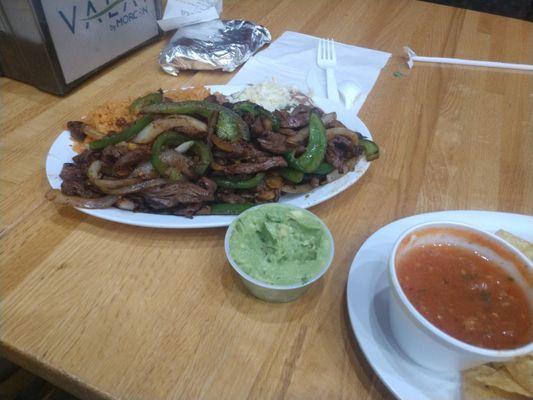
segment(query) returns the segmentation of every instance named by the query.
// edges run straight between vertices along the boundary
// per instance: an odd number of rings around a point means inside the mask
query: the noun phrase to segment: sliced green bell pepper
[[[250,137],[247,125],[237,113],[229,109],[218,104],[204,101],[185,101],[176,103],[170,102],[164,102],[143,107],[141,112],[151,114],[195,114],[200,115],[208,119],[214,111],[219,112],[219,117],[217,123],[217,135],[223,139],[233,142],[241,138],[248,141]]]
[[[309,135],[308,144],[304,153],[300,157],[296,158],[294,152],[286,153],[285,157],[290,167],[305,173],[313,173],[320,165],[324,159],[327,146],[327,140],[326,129],[319,116],[315,112],[311,112],[309,122]]]
[[[140,112],[142,108],[151,104],[162,103],[163,99],[162,91],[157,91],[138,98],[133,101],[129,107],[131,111],[136,112]]]
[[[303,172],[290,168],[284,168],[280,170],[280,175],[287,180],[293,183],[297,184],[301,182],[303,180],[304,174]]]
[[[365,138],[366,139],[360,139],[358,143],[362,146],[364,151],[365,155],[367,161],[372,161],[378,158],[380,154],[378,145],[374,142],[370,140]]]
[[[272,123],[272,127],[274,131],[278,131],[280,127],[280,122],[279,118],[272,113],[261,106],[252,102],[248,101],[244,101],[233,104],[233,110],[241,116],[247,113],[251,114],[255,117],[261,117],[269,119]]]
[[[314,172],[313,170],[313,174],[322,175],[326,175],[330,173],[334,170],[334,167],[330,164],[326,162],[322,162],[319,166]]]
[[[121,133],[107,136],[99,140],[91,142],[88,147],[92,150],[99,150],[111,145],[130,140],[135,136],[150,123],[154,118],[150,115],[146,115],[136,120],[134,124],[124,129]]]
[[[211,151],[208,146],[204,143],[200,141],[194,141],[194,144],[192,148],[199,158],[199,163],[195,167],[195,172],[200,175],[204,174],[211,163],[213,159]]]
[[[254,206],[254,204],[250,203],[239,204],[223,203],[217,203],[210,206],[212,215],[237,215]]]
[[[234,180],[223,178],[215,178],[214,180],[218,187],[224,188],[235,189],[249,189],[257,187],[264,179],[264,173],[257,173],[254,177],[244,180]]]
[[[152,146],[151,155],[151,162],[155,170],[162,176],[166,176],[173,180],[180,180],[182,177],[181,172],[174,168],[170,168],[160,160],[160,154],[169,146],[177,146],[191,139],[176,132],[168,131],[160,134],[155,140]]]
[[[190,138],[176,132],[170,131],[162,133],[157,137],[152,146],[151,163],[161,176],[167,176],[172,179],[177,180],[181,178],[181,174],[177,175],[178,172],[175,168],[171,169],[160,160],[160,155],[168,146],[178,146],[183,143],[190,141]],[[211,163],[212,159],[212,155],[210,150],[204,142],[194,141],[192,148],[193,150],[199,158],[199,162],[195,165],[195,172],[200,175],[203,175]]]

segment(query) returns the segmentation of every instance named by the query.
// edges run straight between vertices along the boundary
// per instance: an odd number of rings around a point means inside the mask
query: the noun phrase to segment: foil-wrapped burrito
[[[177,75],[179,71],[188,69],[203,70],[221,69],[225,71],[232,71],[245,62],[260,48],[271,41],[271,35],[267,28],[249,21],[241,20],[216,20],[183,27],[178,29],[160,55],[159,62],[164,71],[172,75]]]

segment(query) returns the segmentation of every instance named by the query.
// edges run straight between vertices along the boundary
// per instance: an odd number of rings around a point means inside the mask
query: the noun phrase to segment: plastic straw
[[[413,67],[415,61],[420,62],[455,64],[475,66],[495,68],[513,69],[533,71],[533,65],[525,64],[508,63],[487,61],[471,60],[452,58],[431,57],[419,56],[411,49],[408,47],[404,47],[408,57],[407,63],[410,69]]]

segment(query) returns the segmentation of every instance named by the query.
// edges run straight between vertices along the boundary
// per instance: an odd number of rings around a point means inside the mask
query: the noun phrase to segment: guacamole
[[[235,222],[229,244],[231,256],[240,269],[252,277],[263,282],[274,285],[289,285],[305,283],[320,273],[326,266],[332,250],[330,240],[323,226],[316,217],[304,210],[290,206],[278,204],[270,204],[253,209],[242,216]]]

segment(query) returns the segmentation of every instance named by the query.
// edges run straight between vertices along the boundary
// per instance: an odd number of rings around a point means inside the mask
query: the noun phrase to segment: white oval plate
[[[179,216],[131,212],[114,208],[93,210],[77,208],[82,212],[103,219],[126,224],[146,227],[165,228],[201,228],[227,226],[234,220],[235,216],[196,216],[191,219]],[[327,185],[321,186],[305,194],[289,195],[283,195],[279,202],[304,208],[308,208],[325,201],[343,191],[355,183],[366,172],[370,163],[363,158],[359,161],[354,170]],[[59,189],[62,181],[59,175],[64,163],[72,161],[72,157],[76,155],[72,147],[69,131],[63,131],[51,146],[46,161],[46,171],[48,179],[52,188]],[[313,101],[326,112],[336,112],[338,119],[351,129],[357,131],[370,138],[372,137],[368,129],[362,121],[354,114],[340,105],[321,98],[314,98]],[[210,86],[212,91],[218,91],[226,95],[240,91],[244,86],[224,86]]]
[[[529,241],[533,241],[533,217],[523,215],[497,212],[477,211],[445,211],[416,215],[395,221],[377,231],[365,241],[357,253],[350,269],[347,285],[347,305],[353,331],[360,346],[368,361],[382,381],[398,399],[409,400],[460,400],[460,372],[448,374],[434,372],[417,365],[407,357],[394,341],[390,328],[388,312],[389,288],[387,277],[387,267],[388,257],[397,238],[407,229],[421,223],[437,221],[448,221],[465,223],[493,233],[500,229],[506,230]]]

